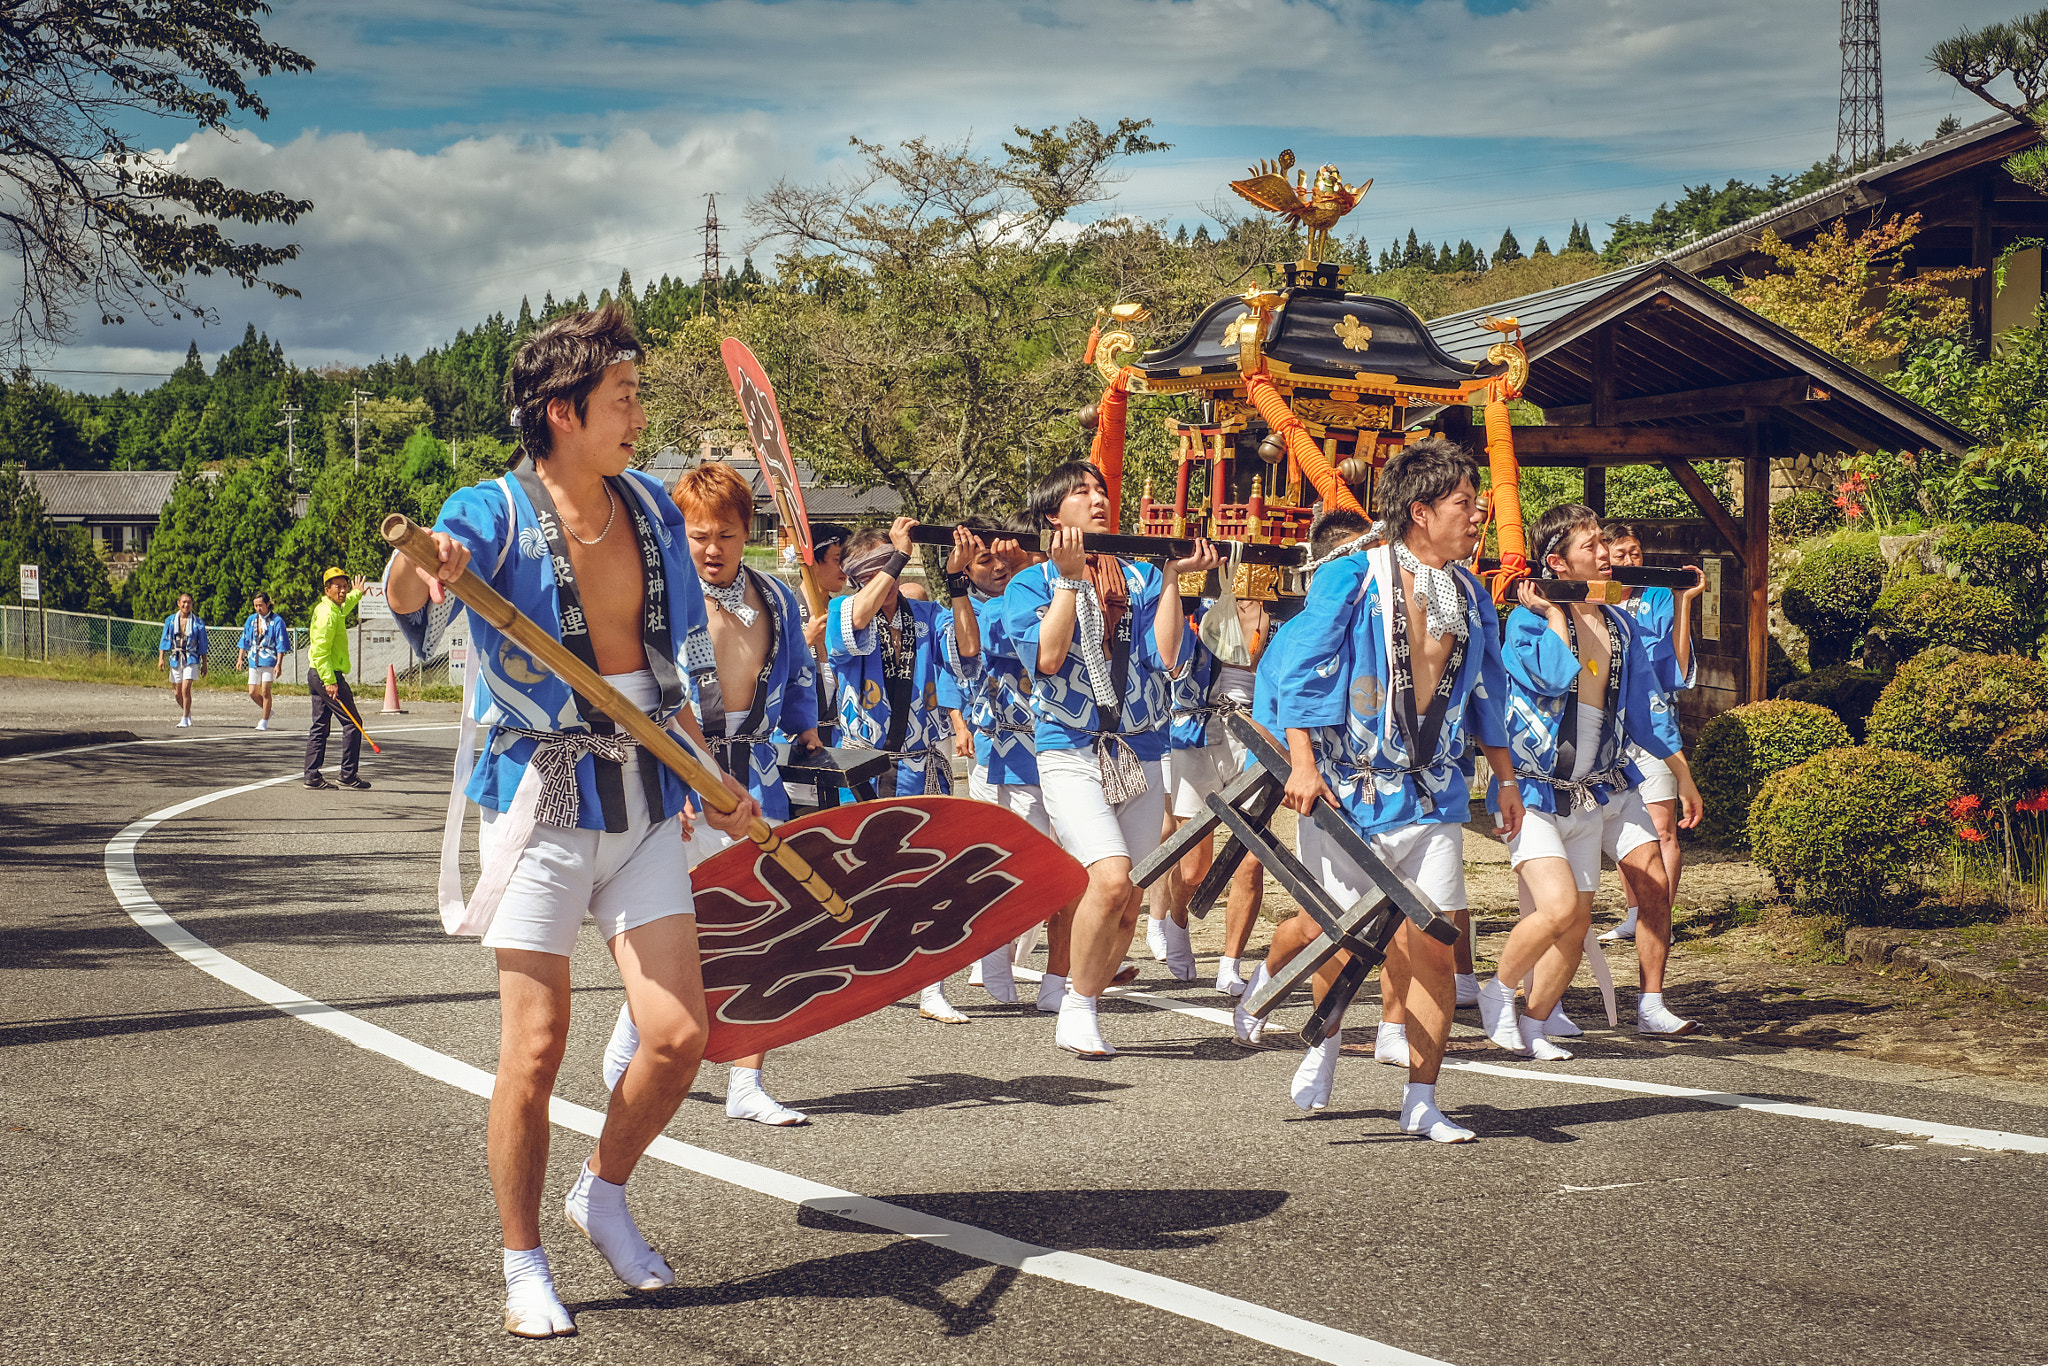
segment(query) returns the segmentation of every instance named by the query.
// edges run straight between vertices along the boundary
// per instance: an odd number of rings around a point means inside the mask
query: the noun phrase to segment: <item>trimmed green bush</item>
[[[1953,777],[1945,767],[1915,755],[1879,748],[1834,748],[1767,779],[1748,813],[1748,832],[1755,862],[1796,893],[1809,908],[1850,924],[1869,920],[1881,906],[1888,884],[1938,859],[1949,844],[1951,824],[1943,807],[1956,796]]]
[[[2048,579],[2048,544],[2032,529],[2006,521],[1975,526],[1951,528],[1939,541],[1935,551],[1969,583],[1998,590],[2011,599],[2022,618],[2021,633],[2015,644],[2029,649],[2040,633]]]
[[[1787,619],[1805,633],[1809,642],[1809,664],[1816,668],[1846,661],[1857,638],[1868,628],[1873,610],[1883,590],[1885,567],[1877,548],[1856,542],[1835,541],[1804,557],[1787,578],[1780,602]]]
[[[1776,695],[1779,699],[1808,702],[1825,707],[1841,718],[1855,744],[1863,743],[1869,716],[1887,684],[1885,675],[1845,663],[1829,666],[1786,684]]]
[[[1843,515],[1831,496],[1824,491],[1813,489],[1802,489],[1794,492],[1771,506],[1769,517],[1772,534],[1782,540],[1791,541],[1803,540],[1840,527],[1843,523]]]
[[[1849,745],[1849,730],[1835,713],[1811,702],[1772,700],[1737,706],[1711,719],[1702,730],[1690,758],[1705,810],[1698,832],[1709,843],[1724,849],[1741,849],[1747,844],[1749,807],[1767,778],[1826,751]]]
[[[1876,602],[1869,625],[1870,644],[1866,645],[1867,662],[1888,667],[1929,649],[1944,646],[1991,653],[2009,652],[2021,632],[2021,617],[2011,598],[1996,589],[1959,582],[1940,575],[1913,575],[1885,589]]]
[[[2024,656],[1971,653],[1945,647],[1927,650],[1902,666],[1873,709],[1867,731],[1867,742],[1951,765],[1966,790],[1997,801],[2048,785],[2048,665]]]

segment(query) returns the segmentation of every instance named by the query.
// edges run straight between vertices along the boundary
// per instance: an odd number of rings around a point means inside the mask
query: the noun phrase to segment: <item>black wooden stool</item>
[[[1131,872],[1134,883],[1149,887],[1221,824],[1228,836],[1189,905],[1191,913],[1203,918],[1248,855],[1273,873],[1321,928],[1320,935],[1243,1003],[1248,1013],[1262,1019],[1339,951],[1350,954],[1334,985],[1300,1031],[1311,1047],[1325,1037],[1332,1021],[1341,1017],[1373,968],[1381,964],[1403,916],[1441,943],[1456,944],[1458,927],[1382,861],[1365,838],[1330,803],[1318,801],[1313,818],[1320,830],[1355,862],[1373,884],[1365,896],[1348,908],[1339,907],[1296,855],[1273,839],[1269,823],[1279,807],[1292,764],[1265,732],[1241,713],[1232,713],[1226,720],[1257,762],[1207,799],[1205,813],[1191,819]]]

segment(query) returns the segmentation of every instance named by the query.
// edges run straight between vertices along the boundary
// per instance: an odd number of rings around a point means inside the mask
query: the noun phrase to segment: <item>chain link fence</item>
[[[28,659],[102,659],[106,662],[155,667],[163,623],[118,617],[0,605],[0,655]],[[241,623],[228,626],[208,625],[208,673],[222,675],[235,673]],[[304,628],[288,628],[294,652],[281,661],[280,678],[303,677],[308,631]]]

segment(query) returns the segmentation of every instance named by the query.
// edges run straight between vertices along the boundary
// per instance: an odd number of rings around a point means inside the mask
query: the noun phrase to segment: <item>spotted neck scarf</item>
[[[1413,574],[1417,592],[1425,598],[1427,631],[1432,639],[1440,639],[1448,633],[1463,640],[1468,638],[1469,629],[1463,593],[1454,575],[1448,567],[1439,569],[1422,563],[1401,541],[1394,541],[1393,548],[1398,563]]]

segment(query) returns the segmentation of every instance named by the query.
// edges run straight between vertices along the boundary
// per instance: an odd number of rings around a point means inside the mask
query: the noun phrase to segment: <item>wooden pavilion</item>
[[[1531,369],[1523,397],[1544,410],[1547,425],[1515,428],[1516,453],[1525,467],[1583,467],[1588,505],[1604,513],[1606,469],[1651,463],[1669,471],[1697,505],[1703,522],[1648,524],[1645,549],[1652,562],[1676,563],[1703,555],[1710,583],[1697,642],[1701,684],[1680,699],[1688,730],[1727,707],[1767,696],[1769,597],[1769,503],[1773,460],[1880,449],[1964,451],[1973,439],[1856,368],[1833,358],[1669,262],[1659,262],[1437,320],[1428,329],[1443,349],[1463,361],[1478,361],[1500,336],[1480,326],[1486,313],[1519,318]],[[1740,467],[1740,514],[1725,509],[1695,468],[1702,461],[1735,461]],[[1462,439],[1469,430],[1471,409],[1456,405],[1440,410],[1433,424]]]

